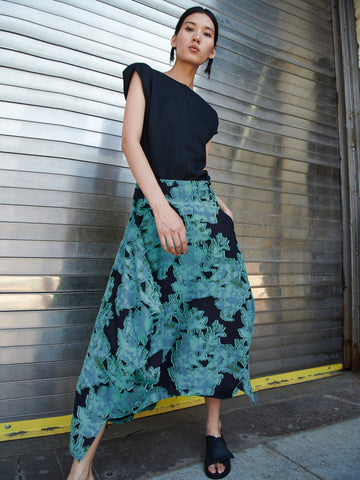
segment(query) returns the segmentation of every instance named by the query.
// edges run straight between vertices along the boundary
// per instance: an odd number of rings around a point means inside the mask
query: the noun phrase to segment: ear
[[[214,59],[216,55],[216,47],[214,47],[210,54],[208,58],[210,59]]]
[[[176,41],[177,37],[176,34],[174,34],[171,39],[171,47],[177,48],[176,47]]]

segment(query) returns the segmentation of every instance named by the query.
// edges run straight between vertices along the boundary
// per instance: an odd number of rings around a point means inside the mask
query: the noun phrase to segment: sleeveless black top
[[[218,123],[218,117],[216,111],[196,93],[185,85],[143,63],[134,63],[126,68],[123,73],[124,87],[124,94],[126,99],[134,69],[139,74],[142,84],[146,103],[145,116],[141,140],[141,145],[154,173],[157,178],[184,180],[201,180],[209,178],[206,169],[206,143],[217,133]]]

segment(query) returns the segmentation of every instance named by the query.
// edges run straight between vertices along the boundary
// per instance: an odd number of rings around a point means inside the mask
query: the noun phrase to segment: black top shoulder
[[[145,116],[141,144],[156,177],[166,179],[204,179],[208,177],[207,173],[204,169],[206,165],[206,143],[217,133],[218,125],[218,117],[216,111],[196,93],[187,86],[156,70],[143,63],[134,63],[126,68],[123,73],[124,85],[124,94],[126,98],[134,70],[139,74],[142,84],[146,103]]]
[[[139,74],[143,87],[145,98],[148,101],[150,98],[151,91],[152,69],[147,64],[143,63],[135,63],[128,66],[123,72],[124,94],[125,98],[127,98],[129,88],[131,79],[135,70]]]

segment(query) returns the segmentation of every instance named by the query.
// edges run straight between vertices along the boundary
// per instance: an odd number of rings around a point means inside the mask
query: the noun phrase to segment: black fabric
[[[225,441],[222,437],[216,437],[209,435],[206,438],[207,449],[208,459],[208,466],[218,462],[221,462],[229,459],[234,458],[233,454],[227,449]]]
[[[142,83],[146,103],[145,116],[141,142],[142,147],[156,177],[161,178],[183,180],[204,180],[209,178],[206,169],[206,143],[217,133],[218,125],[218,117],[216,111],[195,92],[185,85],[143,63],[136,63],[127,67],[123,73],[125,98],[127,95],[132,76],[135,70],[139,75]]]
[[[226,477],[230,473],[231,467],[230,459],[234,457],[232,453],[227,449],[225,441],[223,437],[216,437],[208,435],[206,438],[206,452],[204,466],[205,473],[208,478],[215,479],[221,479]],[[208,470],[208,466],[221,462],[225,466],[225,470],[222,474],[217,473],[213,474]]]

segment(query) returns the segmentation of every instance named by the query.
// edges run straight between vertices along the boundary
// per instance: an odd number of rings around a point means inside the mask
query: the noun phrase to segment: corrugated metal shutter
[[[358,51],[359,69],[360,67],[360,0],[354,0],[355,13],[356,23],[356,33],[358,45]]]
[[[124,104],[121,75],[124,66],[135,61],[145,61],[161,71],[168,70],[169,42],[177,19],[184,9],[195,4],[189,1],[75,0],[0,1],[1,24],[1,137],[0,170],[1,193],[0,336],[1,387],[0,410],[3,421],[69,413],[72,407],[74,388],[106,280],[127,220],[134,182],[119,147]],[[235,212],[238,239],[250,273],[256,299],[257,315],[250,369],[253,376],[292,369],[338,362],[342,354],[342,281],[339,159],[330,6],[328,0],[264,0],[222,1],[210,0],[205,3],[220,17],[221,36],[211,82],[201,75],[196,80],[197,91],[215,107],[220,117],[220,131],[213,144],[210,167],[215,189]]]

